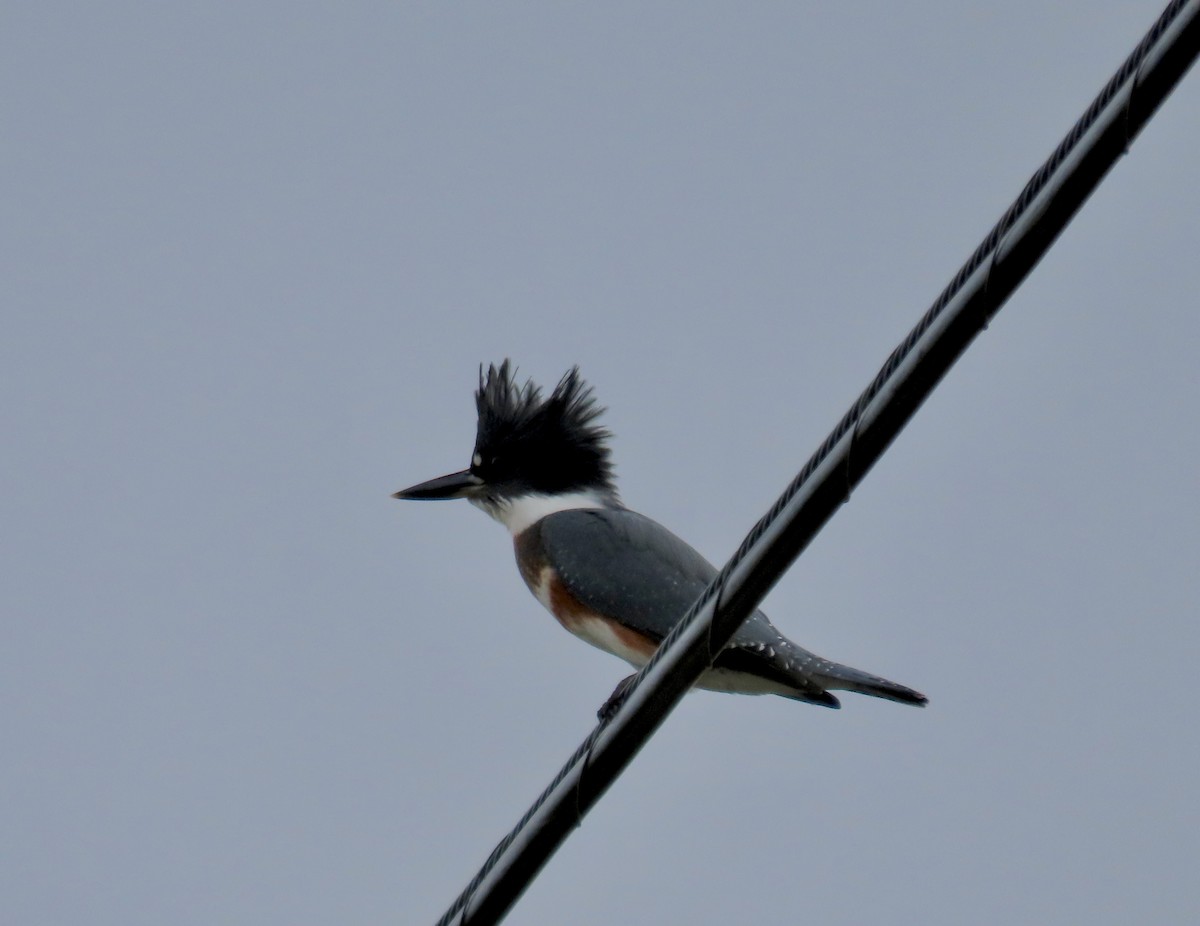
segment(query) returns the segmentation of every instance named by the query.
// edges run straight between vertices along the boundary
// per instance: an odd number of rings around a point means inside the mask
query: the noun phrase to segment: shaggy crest
[[[597,487],[616,495],[610,453],[606,444],[611,432],[593,422],[605,411],[595,403],[591,388],[580,377],[578,367],[572,367],[561,379],[548,398],[543,399],[540,388],[529,380],[519,386],[515,380],[516,370],[506,358],[498,367],[492,363],[485,374],[480,366],[480,385],[475,397],[478,414],[477,436],[471,470],[493,486],[549,494],[585,487]]]

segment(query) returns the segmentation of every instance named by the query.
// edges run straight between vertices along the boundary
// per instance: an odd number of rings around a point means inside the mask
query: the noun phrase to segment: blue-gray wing
[[[536,524],[545,556],[572,595],[591,610],[613,618],[659,643],[717,575],[717,569],[688,544],[651,519],[627,509],[576,509],[551,514]],[[738,632],[731,644],[776,643],[781,637],[759,611]]]
[[[590,609],[640,633],[658,644],[669,632],[717,575],[715,567],[683,540],[649,518],[627,509],[577,509],[550,514],[528,529],[538,535],[530,538],[574,598]],[[746,620],[714,662],[714,669],[766,679],[788,687],[787,696],[836,708],[838,701],[826,689],[843,689],[911,704],[924,704],[926,699],[919,693],[878,676],[821,658],[785,638],[759,610]]]

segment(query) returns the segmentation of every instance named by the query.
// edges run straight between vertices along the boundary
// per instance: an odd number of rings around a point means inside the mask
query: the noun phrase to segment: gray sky
[[[469,462],[477,364],[509,356],[543,384],[579,362],[608,412],[624,498],[723,562],[1158,14],[1160,3],[1053,3],[10,4],[3,29],[4,337],[0,339],[3,621],[0,643],[0,921],[17,924],[432,923],[583,737],[624,664],[567,636],[522,587],[504,531],[465,504],[397,504],[388,493]],[[1057,245],[765,605],[775,623],[808,648],[925,691],[927,711],[847,695],[839,713],[772,698],[691,694],[515,907],[509,923],[1183,923],[1200,916],[1200,753],[1196,725],[1200,288],[1200,78],[1190,75]]]

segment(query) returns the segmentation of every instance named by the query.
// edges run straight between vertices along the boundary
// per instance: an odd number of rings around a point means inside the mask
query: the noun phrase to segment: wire
[[[732,557],[635,678],[619,708],[592,731],[439,921],[439,925],[498,922],[565,838],[619,774],[787,568],[846,499],[960,355],[1025,278],[1200,54],[1200,0],[1173,1],[916,325],[889,356],[880,371]]]

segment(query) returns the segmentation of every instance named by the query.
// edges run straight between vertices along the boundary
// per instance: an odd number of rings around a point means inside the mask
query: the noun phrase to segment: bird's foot
[[[633,681],[636,677],[636,672],[621,680],[615,687],[609,697],[596,713],[599,721],[606,722],[613,717],[623,702]]]

